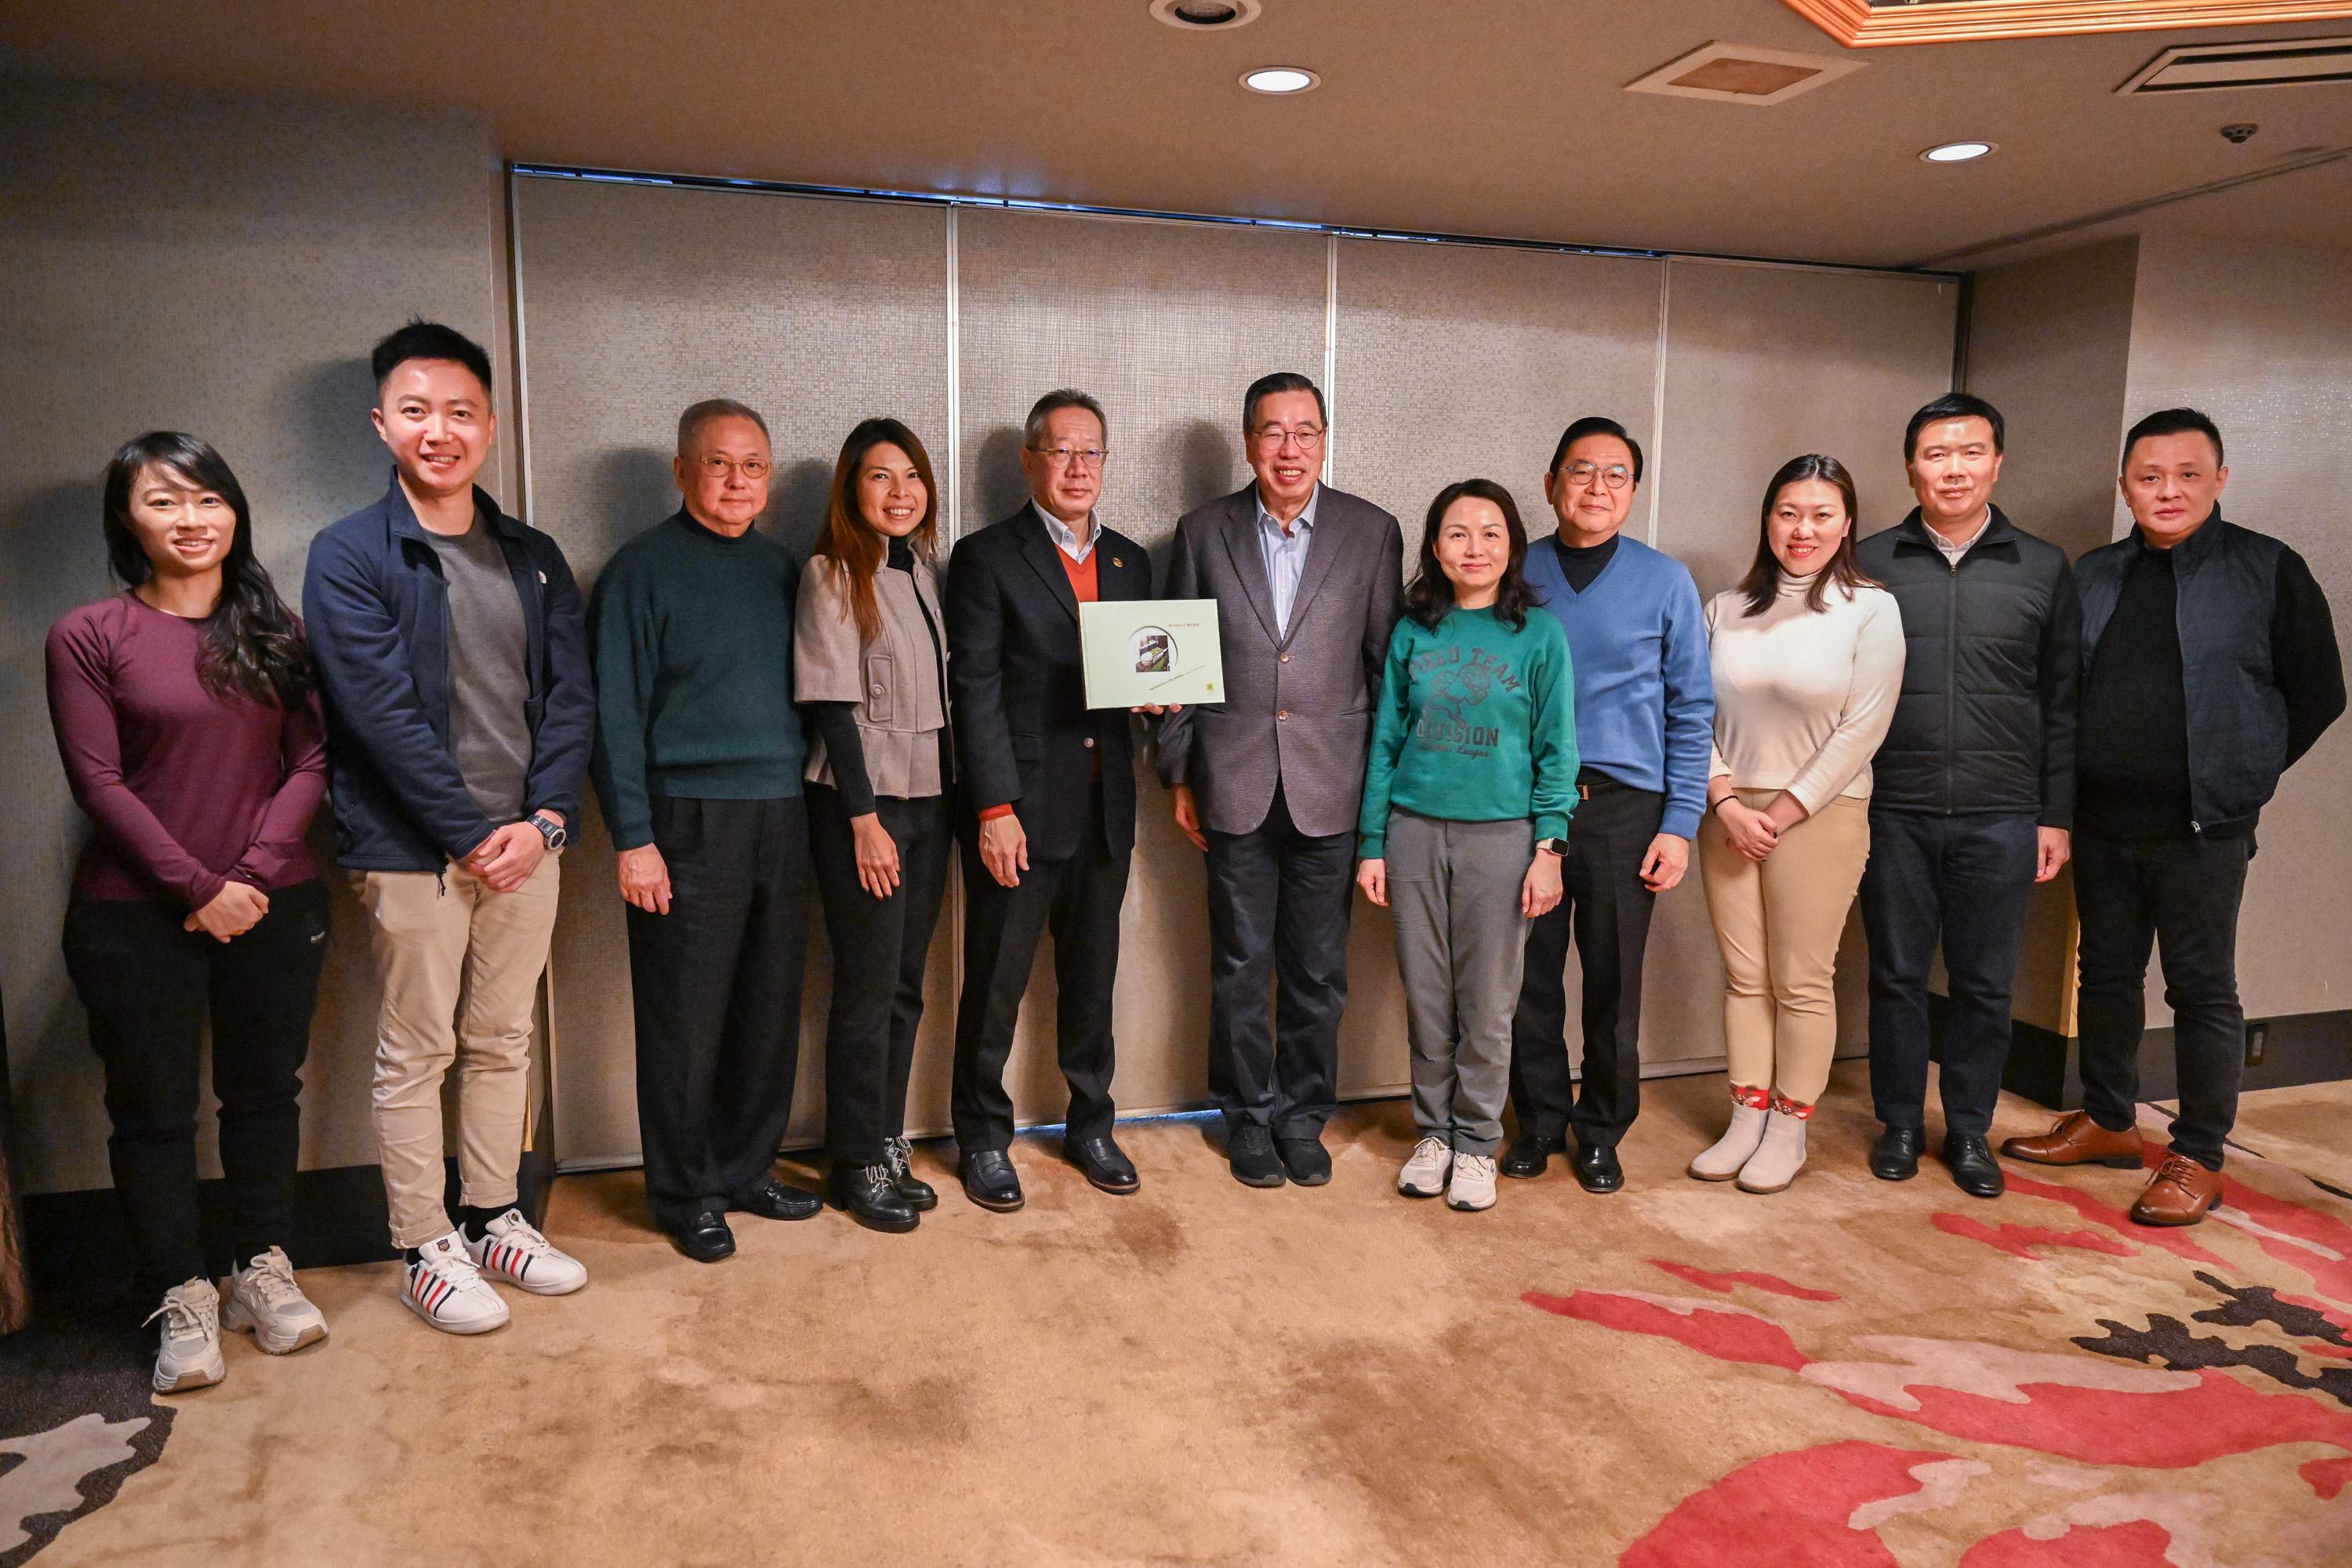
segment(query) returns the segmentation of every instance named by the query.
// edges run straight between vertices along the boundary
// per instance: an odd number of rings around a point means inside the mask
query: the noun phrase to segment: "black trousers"
[[[328,898],[322,884],[315,879],[272,891],[269,910],[251,930],[226,943],[183,929],[184,914],[164,903],[141,900],[77,900],[68,907],[62,942],[68,974],[88,1013],[91,1042],[105,1068],[111,1175],[131,1234],[140,1297],[151,1299],[192,1278],[214,1274],[200,1239],[195,1134],[200,1100],[200,1057],[207,1020],[213,1031],[213,1088],[219,1101],[219,1154],[231,1199],[233,1264],[290,1242],[299,1150],[299,1093],[328,929]]]
[[[888,899],[877,899],[858,881],[850,820],[835,788],[811,784],[807,793],[810,846],[834,957],[825,1049],[826,1148],[834,1161],[863,1166],[882,1163],[884,1140],[900,1137],[916,1034],[923,1013],[925,970],[947,879],[953,832],[947,798],[876,798],[877,816],[897,847],[902,879]]]
[[[1014,888],[1002,887],[982,864],[975,839],[964,846],[964,972],[957,1022],[951,1106],[956,1138],[964,1153],[1008,1149],[1014,1129],[1013,1104],[1002,1081],[1040,936],[1052,932],[1056,981],[1058,1059],[1068,1087],[1067,1135],[1080,1139],[1108,1135],[1116,1114],[1110,1091],[1115,1066],[1112,1005],[1119,943],[1119,921],[1131,856],[1108,850],[1102,827],[1102,791],[1098,784],[1088,795],[1088,819],[1076,854],[1065,859],[1034,860]]]
[[[1870,812],[1870,856],[1859,889],[1869,948],[1870,1065],[1875,1114],[1888,1127],[1921,1129],[1931,1047],[1927,984],[1939,941],[1948,980],[1948,1006],[1941,1058],[1940,1094],[1947,1134],[1989,1134],[2011,1039],[2011,997],[2037,863],[2038,825],[2031,814],[1953,815],[1874,809]]]
[[[812,877],[804,800],[705,800],[656,797],[653,804],[655,842],[667,866],[673,894],[668,915],[626,908],[635,1029],[638,1107],[648,1204],[656,1224],[675,1230],[706,1209],[723,1212],[768,1178],[789,1119],[798,1057],[802,992]]]
[[[1568,835],[1561,902],[1530,926],[1521,992],[1514,1017],[1511,1072],[1512,1099],[1521,1133],[1558,1139],[1571,1124],[1583,1145],[1614,1147],[1637,1118],[1640,1103],[1639,1030],[1645,946],[1655,897],[1640,879],[1641,863],[1662,825],[1664,795],[1606,780],[1587,779]],[[1579,956],[1581,983],[1581,1088],[1573,1100],[1566,1037],[1565,964],[1571,936]]]
[[[1312,837],[1296,828],[1278,782],[1265,820],[1246,834],[1206,832],[1211,1018],[1208,1064],[1210,1089],[1231,1131],[1247,1121],[1269,1128],[1279,1138],[1317,1138],[1335,1110],[1339,1031],[1348,991],[1348,941],[1353,904],[1354,832]],[[1268,986],[1276,986],[1270,1011]]]
[[[2244,1024],[2234,968],[2237,924],[2253,840],[2249,837],[2137,843],[2109,839],[2086,830],[2074,838],[2074,883],[2080,926],[2078,1019],[2084,1108],[2101,1127],[2118,1131],[2133,1126],[2138,1090],[2138,1059],[2145,1022],[2145,982],[2152,942],[2160,944],[2167,1002],[2175,1014],[2175,1051],[2180,1114],[2172,1126],[2172,1148],[2217,1172],[2223,1164],[2223,1144],[2234,1123],[2243,1060]]]

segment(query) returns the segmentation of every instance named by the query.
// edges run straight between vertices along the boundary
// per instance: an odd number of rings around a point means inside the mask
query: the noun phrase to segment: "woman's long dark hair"
[[[188,486],[221,495],[234,513],[234,532],[222,565],[221,591],[214,611],[205,620],[196,672],[204,688],[215,696],[241,695],[262,704],[290,710],[307,696],[312,682],[312,660],[294,615],[279,597],[268,573],[254,552],[249,504],[235,475],[219,452],[194,436],[173,431],[153,431],[131,439],[117,451],[106,468],[103,488],[103,529],[112,574],[134,590],[150,579],[154,568],[130,518],[134,490],[146,468],[161,466]]]
[[[1494,504],[1502,513],[1507,528],[1511,553],[1498,584],[1493,611],[1515,629],[1524,629],[1531,595],[1523,573],[1529,543],[1515,500],[1507,488],[1490,479],[1472,479],[1447,486],[1431,503],[1425,521],[1416,574],[1403,594],[1406,612],[1425,627],[1434,629],[1445,614],[1455,607],[1455,587],[1435,555],[1435,544],[1444,515],[1455,501],[1465,499],[1480,499]]]
[[[870,452],[881,444],[896,445],[908,456],[926,490],[926,507],[920,522],[907,538],[911,550],[927,562],[936,561],[938,494],[930,462],[923,444],[907,426],[892,417],[869,417],[856,425],[841,448],[829,493],[827,508],[813,552],[831,558],[847,579],[853,616],[863,640],[871,642],[881,635],[881,617],[874,584],[887,557],[888,539],[866,522],[859,502],[857,481]]]
[[[1849,471],[1837,458],[1821,454],[1809,454],[1790,459],[1777,471],[1768,485],[1760,512],[1759,545],[1752,565],[1736,586],[1747,596],[1746,616],[1760,615],[1777,597],[1782,576],[1782,566],[1770,543],[1771,515],[1785,488],[1811,479],[1828,483],[1840,492],[1847,517],[1847,530],[1828,564],[1811,576],[1806,596],[1807,609],[1816,613],[1825,609],[1827,590],[1833,582],[1850,595],[1858,588],[1878,585],[1859,568],[1854,539],[1860,524],[1856,487]]]

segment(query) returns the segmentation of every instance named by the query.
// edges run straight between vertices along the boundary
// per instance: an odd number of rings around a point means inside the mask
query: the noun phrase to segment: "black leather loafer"
[[[1094,1187],[1108,1193],[1123,1195],[1134,1193],[1139,1186],[1139,1177],[1131,1163],[1109,1135],[1087,1139],[1066,1139],[1063,1155],[1081,1172]]]
[[[909,1208],[918,1212],[929,1212],[936,1207],[939,1200],[937,1192],[931,1185],[914,1175],[911,1170],[909,1145],[904,1136],[885,1140],[884,1150],[885,1163],[889,1168],[894,1184],[900,1198]]]
[[[1572,1167],[1577,1181],[1588,1193],[1605,1194],[1620,1191],[1625,1183],[1621,1163],[1613,1147],[1579,1143],[1573,1157]]]
[[[1231,1172],[1236,1181],[1255,1188],[1276,1188],[1286,1184],[1283,1162],[1277,1155],[1271,1131],[1265,1126],[1246,1121],[1229,1132],[1227,1152]]]
[[[1282,1166],[1293,1182],[1303,1186],[1318,1186],[1329,1183],[1332,1175],[1332,1162],[1329,1154],[1318,1137],[1276,1138],[1276,1142]]]
[[[732,1256],[736,1249],[735,1238],[721,1214],[707,1210],[698,1214],[686,1226],[670,1233],[673,1243],[685,1257],[700,1263],[715,1263]]]
[[[1871,1174],[1881,1180],[1892,1182],[1909,1180],[1916,1174],[1918,1163],[1924,1151],[1924,1131],[1917,1128],[1887,1126],[1871,1148],[1867,1163]]]
[[[919,1215],[900,1196],[887,1164],[857,1165],[837,1163],[827,1174],[827,1196],[834,1205],[848,1213],[858,1225],[876,1231],[897,1234],[914,1230],[919,1222]]]
[[[764,1218],[780,1221],[797,1221],[811,1218],[822,1212],[824,1204],[818,1195],[770,1178],[736,1201],[734,1207]]]
[[[978,1206],[1005,1214],[1023,1207],[1024,1199],[1018,1177],[1006,1152],[1001,1151],[978,1151],[965,1153],[961,1160],[960,1177],[968,1197]]]
[[[1549,1157],[1564,1149],[1563,1136],[1523,1132],[1514,1142],[1497,1166],[1501,1175],[1517,1179],[1532,1179],[1541,1176],[1547,1169]]]
[[[1941,1152],[1956,1186],[1971,1196],[1989,1199],[2000,1197],[2005,1191],[2005,1175],[1990,1151],[1987,1138],[1979,1135],[1948,1134]]]

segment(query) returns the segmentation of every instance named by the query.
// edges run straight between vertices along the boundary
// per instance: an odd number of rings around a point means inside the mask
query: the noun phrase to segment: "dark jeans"
[[[315,879],[272,891],[269,910],[250,931],[226,942],[183,929],[184,912],[154,900],[76,900],[68,907],[62,941],[68,974],[88,1013],[91,1044],[104,1065],[112,1176],[131,1235],[140,1297],[148,1300],[192,1278],[212,1275],[199,1236],[195,1128],[200,1101],[200,1056],[207,1020],[213,1032],[213,1087],[219,1100],[219,1152],[231,1200],[233,1261],[237,1266],[290,1240],[299,1148],[300,1077],[328,931],[328,899],[322,884]]]
[[[1348,992],[1348,939],[1353,904],[1354,832],[1309,836],[1296,828],[1278,783],[1267,816],[1257,827],[1243,835],[1207,831],[1210,1002],[1209,1083],[1230,1132],[1246,1121],[1270,1128],[1278,1138],[1317,1138],[1335,1110],[1339,1030]],[[1270,1015],[1269,984],[1278,984]]]
[[[964,972],[957,1021],[951,1105],[955,1134],[963,1153],[1006,1150],[1014,1131],[1013,1104],[1002,1081],[1039,940],[1050,929],[1057,979],[1057,1058],[1068,1086],[1067,1136],[1081,1139],[1108,1135],[1115,1117],[1111,1090],[1115,1064],[1112,1004],[1129,854],[1109,852],[1101,828],[1102,790],[1099,785],[1088,793],[1088,820],[1077,835],[1078,850],[1066,859],[1034,859],[1014,888],[1002,887],[982,865],[975,839],[964,847]]]
[[[1574,811],[1565,856],[1561,903],[1532,923],[1526,949],[1524,976],[1513,1024],[1511,1097],[1521,1133],[1559,1139],[1572,1123],[1582,1145],[1615,1147],[1635,1119],[1640,1107],[1639,1028],[1645,946],[1655,898],[1640,879],[1641,862],[1662,826],[1664,795],[1605,780],[1585,780],[1588,793]],[[1571,935],[1578,953],[1581,978],[1581,1089],[1573,1100],[1567,1044],[1564,968]]]
[[[1939,942],[1948,979],[1948,1004],[1941,1059],[1940,1090],[1947,1135],[1988,1135],[2011,1040],[2011,997],[2037,862],[2038,824],[2032,814],[1954,814],[1872,809],[1870,855],[1859,893],[1869,944],[1871,1081],[1876,1115],[1887,1127],[1921,1129],[1930,1049],[1928,976]]]
[[[803,799],[719,800],[655,797],[654,840],[667,864],[673,895],[668,915],[626,908],[635,1029],[638,1107],[648,1205],[657,1225],[676,1230],[707,1209],[723,1213],[769,1177],[789,1119],[798,1057],[802,991],[812,876]]]
[[[2243,1060],[2244,1026],[2234,966],[2237,923],[2253,839],[2250,837],[2135,843],[2113,840],[2085,831],[2074,838],[2074,884],[2080,928],[2078,1021],[2084,1108],[2101,1127],[2119,1131],[2134,1125],[2145,1011],[2145,982],[2152,942],[2160,944],[2167,1002],[2175,1014],[2175,1050],[2180,1115],[2172,1125],[2172,1148],[2217,1172],[2223,1164],[2223,1143],[2233,1126]]]
[[[901,1136],[915,1038],[924,1008],[925,971],[947,879],[953,830],[947,799],[877,797],[877,816],[898,850],[901,881],[887,899],[878,899],[858,881],[851,823],[834,787],[812,784],[807,791],[810,845],[834,957],[825,1048],[826,1147],[831,1159],[850,1165],[881,1163],[885,1140]]]

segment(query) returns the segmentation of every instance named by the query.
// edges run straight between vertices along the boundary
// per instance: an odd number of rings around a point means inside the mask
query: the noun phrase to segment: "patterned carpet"
[[[1388,1190],[1412,1134],[1402,1104],[1350,1107],[1333,1128],[1338,1179],[1327,1189],[1250,1192],[1227,1178],[1209,1124],[1172,1119],[1121,1129],[1146,1185],[1130,1200],[1097,1195],[1034,1139],[1016,1150],[1031,1200],[1020,1215],[987,1215],[951,1194],[912,1237],[874,1237],[834,1215],[800,1226],[743,1222],[738,1259],[698,1269],[646,1234],[635,1174],[566,1179],[548,1228],[595,1272],[579,1297],[514,1301],[514,1326],[470,1342],[428,1334],[395,1304],[389,1266],[306,1274],[335,1331],[326,1346],[276,1361],[233,1342],[226,1384],[175,1401],[150,1401],[121,1341],[0,1342],[0,1567],[99,1563],[794,1563],[1412,1564],[1441,1563],[1943,1568],[2304,1568],[2352,1562],[2352,1204],[2278,1159],[2233,1157],[2225,1208],[2191,1231],[2148,1232],[2125,1221],[2134,1173],[2011,1167],[2007,1198],[1969,1200],[1932,1164],[1912,1184],[1877,1184],[1860,1165],[1873,1124],[1857,1068],[1844,1065],[1813,1127],[1813,1163],[1787,1194],[1761,1198],[1682,1177],[1728,1106],[1719,1077],[1653,1082],[1618,1196],[1584,1195],[1561,1169],[1467,1216]],[[2249,1097],[2248,1128],[2352,1108],[2352,1085]],[[1995,1134],[2039,1130],[2047,1113],[2010,1102]],[[942,1181],[945,1145],[918,1154]]]

